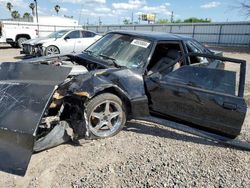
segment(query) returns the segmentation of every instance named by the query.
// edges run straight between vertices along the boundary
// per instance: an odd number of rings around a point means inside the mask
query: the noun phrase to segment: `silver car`
[[[89,46],[100,38],[101,38],[101,36],[93,32],[85,30],[61,30],[56,32],[52,33],[46,37],[28,40],[22,44],[22,54],[30,55],[35,56],[49,56],[59,54],[80,53]]]

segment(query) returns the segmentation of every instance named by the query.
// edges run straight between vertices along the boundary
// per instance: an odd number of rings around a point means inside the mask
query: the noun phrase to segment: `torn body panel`
[[[131,114],[133,118],[146,116],[149,115],[148,103],[148,99],[145,92],[143,76],[134,71],[129,69],[113,69],[109,69],[94,71],[87,74],[79,75],[73,78],[71,81],[60,87],[59,91],[60,93],[60,89],[64,94],[62,95],[70,95],[74,94],[80,96],[84,96],[90,99],[96,95],[106,90],[110,91],[113,90],[117,93],[122,97],[126,97],[130,103],[131,107]]]
[[[54,92],[58,84],[62,83],[66,78],[71,70],[67,68],[51,67],[43,65],[34,65],[15,63],[4,63],[0,65],[0,108],[1,112],[0,117],[0,146],[1,150],[0,155],[0,169],[7,172],[15,173],[19,175],[24,175],[33,150],[33,147],[37,128]]]

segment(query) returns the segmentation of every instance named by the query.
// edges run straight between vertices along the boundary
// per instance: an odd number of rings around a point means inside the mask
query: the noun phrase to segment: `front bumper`
[[[29,44],[23,44],[22,47],[22,51],[19,53],[29,55],[33,55],[33,46]]]
[[[44,55],[44,51],[42,46],[40,44],[39,46],[37,45],[23,44],[23,47],[21,52],[20,50],[20,54],[22,54],[34,56],[42,56]]]

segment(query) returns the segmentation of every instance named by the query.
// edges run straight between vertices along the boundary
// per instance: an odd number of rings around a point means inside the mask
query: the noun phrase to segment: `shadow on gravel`
[[[11,49],[13,47],[9,46],[0,46],[0,50],[1,50],[4,49],[2,50],[7,49]]]
[[[194,143],[199,144],[212,146],[226,148],[232,148],[237,150],[241,150],[241,149],[233,147],[223,145],[223,144],[208,140],[207,139],[195,136],[190,136],[185,133],[179,133],[174,130],[172,131],[170,131],[166,129],[158,127],[155,126],[154,123],[149,122],[145,124],[130,122],[129,122],[125,128],[123,130],[125,131],[148,135],[164,138],[182,141]]]
[[[14,59],[23,60],[32,58],[32,56],[18,56],[14,57]]]

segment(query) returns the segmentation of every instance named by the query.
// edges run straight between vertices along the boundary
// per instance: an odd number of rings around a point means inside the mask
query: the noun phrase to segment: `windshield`
[[[61,38],[63,36],[68,32],[70,31],[68,30],[63,30],[55,32],[54,32],[49,35],[48,34],[48,38]]]
[[[125,66],[129,68],[136,68],[142,65],[143,60],[147,57],[150,51],[151,43],[152,42],[144,39],[137,38],[133,36],[119,34],[115,34],[111,33],[106,35],[87,49],[85,51],[96,57],[106,61],[110,61],[119,66]]]

